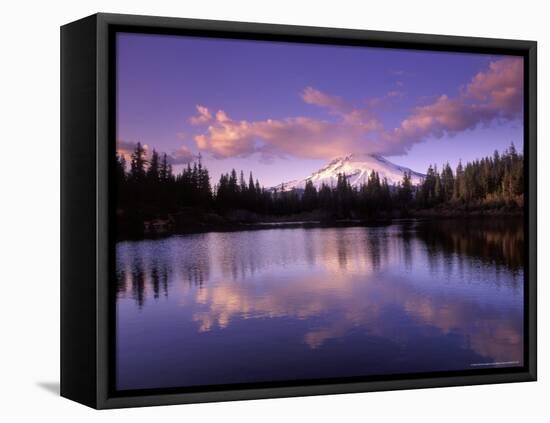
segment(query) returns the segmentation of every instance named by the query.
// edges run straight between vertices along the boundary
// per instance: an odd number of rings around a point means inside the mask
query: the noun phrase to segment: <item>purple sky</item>
[[[171,154],[176,170],[200,152],[215,184],[221,173],[236,169],[251,172],[266,186],[305,177],[335,157],[356,152],[377,153],[400,165],[424,172],[429,164],[449,161],[454,167],[460,158],[465,161],[491,154],[495,149],[504,150],[513,141],[518,149],[523,148],[523,59],[507,56],[430,52],[391,49],[199,38],[193,37],[120,33],[117,39],[117,135],[119,151],[124,153],[129,145],[138,141],[152,149]]]

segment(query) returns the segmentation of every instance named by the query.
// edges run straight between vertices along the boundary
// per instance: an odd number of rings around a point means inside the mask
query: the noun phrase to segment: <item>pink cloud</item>
[[[509,58],[490,63],[488,71],[478,73],[471,81],[466,90],[467,96],[483,102],[490,108],[497,109],[503,114],[513,115],[521,112],[521,108],[523,103],[523,59],[517,58]]]
[[[196,156],[187,146],[183,145],[178,149],[168,156],[168,159],[170,163],[175,165],[180,164],[186,164],[191,162],[196,159]]]
[[[116,149],[117,147],[117,153],[125,159],[126,163],[130,163],[132,154],[136,146],[137,142],[133,142],[121,140],[117,140]],[[142,144],[147,156],[149,153],[149,146],[146,144]]]
[[[302,93],[301,96],[305,103],[328,109],[332,113],[339,116],[346,123],[352,126],[357,126],[361,127],[366,131],[379,129],[381,125],[379,121],[372,113],[370,109],[373,105],[369,104],[370,108],[357,108],[343,100],[341,97],[331,96],[311,87],[307,87]]]
[[[190,122],[194,125],[200,125],[205,124],[211,121],[212,117],[212,116],[207,108],[203,106],[197,104],[196,108],[199,115],[191,117]]]
[[[209,152],[214,156],[220,158],[238,156],[246,156],[257,152],[267,155],[287,154],[307,158],[323,158],[332,157],[369,146],[373,152],[383,146],[373,138],[366,146],[364,141],[375,128],[359,121],[359,117],[348,116],[349,120],[356,118],[357,122],[353,124],[346,120],[334,122],[304,117],[293,117],[280,120],[246,121],[238,121],[231,119],[224,111],[217,111],[215,122],[208,126],[206,132],[195,137],[196,144],[200,150]]]
[[[466,130],[473,129],[480,124],[487,124],[498,119],[509,120],[518,118],[522,116],[523,97],[523,59],[517,58],[508,58],[490,63],[488,70],[476,74],[467,86],[464,92],[455,98],[450,98],[446,95],[441,96],[430,105],[416,107],[411,115],[402,121],[400,126],[386,134],[386,139],[390,145],[407,145],[421,141],[427,137],[431,136],[439,138],[445,135],[453,135]]]
[[[341,97],[328,95],[314,88],[310,87],[306,87],[302,93],[301,97],[305,103],[318,106],[328,108],[337,111],[343,111],[348,108],[346,104]]]
[[[472,109],[465,105],[462,99],[451,99],[446,95],[442,95],[432,104],[415,108],[412,114],[401,122],[401,125],[388,134],[388,139],[398,142],[405,142],[409,140],[419,140],[427,136],[433,136],[440,137],[447,133],[454,133],[459,132],[475,125],[480,116]]]
[[[402,97],[403,93],[397,90],[391,91],[376,101],[371,98],[366,108],[355,107],[340,97],[329,95],[311,87],[306,87],[300,96],[305,103],[326,109],[337,118],[331,121],[300,116],[274,120],[270,119],[257,121],[233,120],[225,111],[220,110],[214,115],[205,106],[197,106],[197,115],[191,118],[192,124],[207,125],[206,131],[194,137],[197,147],[219,158],[248,155],[259,152],[265,155],[292,155],[300,157],[328,159],[353,152],[377,153],[383,155],[404,154],[415,144],[423,141],[429,137],[439,138],[445,135],[453,135],[499,119],[511,120],[521,117],[523,93],[523,59],[509,58],[492,62],[487,69],[475,75],[463,91],[454,98],[443,94],[430,104],[416,107],[396,128],[386,129],[374,114],[374,110],[383,102]]]

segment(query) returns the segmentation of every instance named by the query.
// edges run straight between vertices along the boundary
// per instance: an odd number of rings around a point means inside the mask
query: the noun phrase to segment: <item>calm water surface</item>
[[[271,229],[175,236],[166,239],[122,242],[117,243],[117,388],[121,390],[269,381],[521,366],[523,361],[523,228],[517,220],[488,221],[443,221],[435,223],[410,222],[381,227]]]

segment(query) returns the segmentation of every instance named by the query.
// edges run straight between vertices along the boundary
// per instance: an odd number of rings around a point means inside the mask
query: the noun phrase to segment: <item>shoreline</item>
[[[233,221],[229,220],[213,222],[206,221],[198,222],[180,222],[177,226],[168,224],[157,229],[135,233],[128,232],[124,233],[118,232],[115,242],[161,239],[177,235],[187,235],[214,232],[225,232],[250,231],[272,229],[287,229],[304,228],[308,229],[323,228],[366,227],[388,226],[393,224],[411,222],[424,222],[446,220],[462,220],[479,219],[483,220],[492,218],[516,220],[524,216],[523,211],[478,210],[466,212],[459,210],[417,210],[402,216],[388,216],[364,219],[357,219],[351,218],[343,219],[299,218],[290,216],[286,219],[278,218],[267,218],[260,221]]]

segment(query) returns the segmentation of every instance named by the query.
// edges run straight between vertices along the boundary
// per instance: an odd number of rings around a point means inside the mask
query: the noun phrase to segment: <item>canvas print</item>
[[[181,389],[356,380],[380,380],[407,376],[518,370],[524,366],[524,65],[522,57],[501,55],[118,32],[116,36],[116,151],[112,151],[114,175],[115,274],[115,353],[114,382],[116,391]]]

